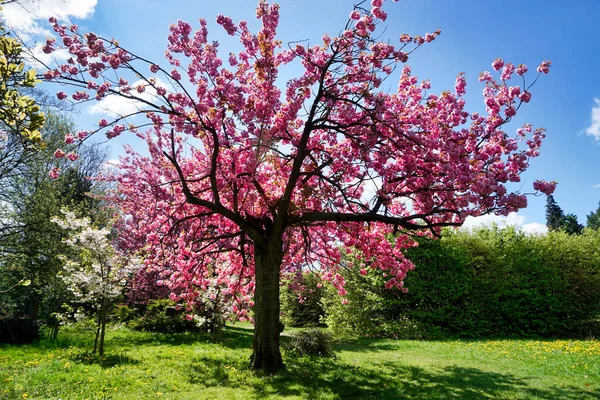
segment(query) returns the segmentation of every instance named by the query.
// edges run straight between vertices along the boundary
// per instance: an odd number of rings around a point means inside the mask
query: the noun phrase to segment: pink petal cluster
[[[546,195],[551,195],[555,190],[557,183],[558,182],[552,181],[553,182],[548,182],[540,180],[536,180],[533,184],[533,186],[534,190],[538,191]]]

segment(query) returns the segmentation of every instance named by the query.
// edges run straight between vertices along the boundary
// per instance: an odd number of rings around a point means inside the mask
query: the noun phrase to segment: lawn
[[[247,370],[252,334],[249,325],[226,327],[222,344],[212,344],[209,336],[184,334],[169,335],[134,332],[123,328],[113,329],[108,333],[106,357],[100,358],[90,354],[92,334],[65,329],[59,335],[59,340],[53,343],[43,340],[30,346],[0,346],[0,398],[5,399],[221,399],[510,399],[566,399],[579,400],[600,398],[600,342],[569,340],[421,341],[369,339],[344,340],[336,344],[337,357],[332,359],[312,358],[297,358],[284,353],[287,369],[276,376],[263,376]]]

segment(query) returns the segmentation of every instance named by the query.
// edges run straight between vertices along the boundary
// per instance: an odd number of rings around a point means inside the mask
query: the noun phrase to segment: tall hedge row
[[[324,301],[326,306],[326,322],[337,334],[363,334],[375,336],[418,337],[457,337],[592,335],[600,334],[596,324],[600,310],[600,232],[587,229],[582,235],[568,235],[563,232],[552,232],[547,235],[530,236],[511,228],[500,229],[496,227],[466,232],[450,233],[441,240],[423,240],[418,247],[410,250],[406,255],[417,265],[404,281],[409,293],[383,289],[384,276],[376,274],[365,277],[351,272],[358,268],[350,268],[346,273],[348,297],[348,304],[343,305],[333,293],[328,293]]]

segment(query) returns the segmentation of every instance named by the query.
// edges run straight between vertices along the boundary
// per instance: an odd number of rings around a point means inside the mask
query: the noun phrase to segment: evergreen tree
[[[552,195],[547,196],[546,211],[546,225],[550,231],[555,231],[563,228],[565,217],[564,213],[561,207],[557,203]]]
[[[583,232],[584,226],[578,222],[578,219],[576,215],[570,212],[563,220],[563,224],[562,229],[570,235],[575,234],[579,235]]]
[[[599,202],[599,206],[596,211],[592,212],[591,213],[587,215],[587,227],[591,229],[598,230],[600,227],[600,204]]]

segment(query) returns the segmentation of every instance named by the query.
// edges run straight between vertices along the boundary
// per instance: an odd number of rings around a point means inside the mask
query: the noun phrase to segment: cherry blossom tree
[[[106,322],[109,309],[113,301],[122,294],[127,278],[137,270],[139,262],[134,259],[128,260],[119,255],[115,250],[111,242],[109,229],[97,229],[92,226],[89,218],[77,218],[73,212],[67,211],[62,211],[63,217],[53,217],[52,221],[62,228],[68,231],[71,235],[64,241],[67,245],[75,250],[76,258],[62,257],[64,263],[63,270],[60,276],[77,299],[79,303],[90,305],[97,311],[98,324],[93,351],[103,355]]]
[[[416,49],[438,37],[439,31],[421,36],[402,35],[396,45],[378,39],[386,17],[382,0],[356,5],[338,36],[324,36],[318,46],[303,42],[284,45],[277,38],[279,6],[259,0],[256,17],[262,25],[259,31],[253,34],[245,21],[236,23],[221,14],[216,19],[229,35],[238,36],[243,50],[221,56],[219,43],[209,41],[206,21],[201,18],[198,30],[182,20],[171,26],[165,63],[153,62],[120,46],[118,42],[50,21],[62,44],[50,38],[43,49],[49,53],[62,46],[73,55],[65,64],[45,71],[44,78],[64,85],[57,97],[78,103],[117,97],[136,103],[136,110],[112,119],[101,119],[96,129],[71,136],[66,141],[71,146],[100,131],[111,139],[129,130],[148,143],[148,155],[137,154],[131,147],[121,161],[116,200],[123,213],[122,245],[144,250],[147,265],[162,269],[168,286],[181,289],[178,297],[190,303],[213,283],[214,275],[234,300],[232,309],[245,317],[245,304],[253,307],[255,327],[251,367],[273,372],[284,366],[279,348],[280,320],[279,290],[281,277],[311,267],[344,296],[344,280],[338,272],[344,249],[354,249],[367,263],[361,274],[380,269],[388,278],[386,287],[403,289],[403,279],[413,266],[403,255],[403,250],[416,244],[413,235],[439,235],[443,226],[460,226],[466,217],[495,212],[504,215],[527,206],[527,194],[510,190],[510,182],[517,182],[539,151],[545,131],[526,124],[511,134],[504,128],[524,103],[530,102],[532,82],[526,80],[527,67],[496,59],[492,65],[493,71],[481,73],[486,113],[468,112],[465,107],[466,77],[459,73],[453,90],[431,93],[429,81],[420,82],[405,63]],[[395,91],[385,90],[383,83],[396,70],[400,77]],[[280,70],[301,71],[297,77],[279,85]],[[555,184],[536,180],[534,191],[552,193]],[[545,61],[537,68],[537,75],[548,73],[550,63]],[[58,150],[56,156],[63,157],[67,151]]]

